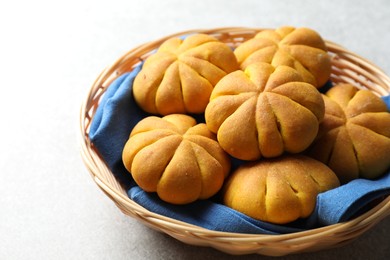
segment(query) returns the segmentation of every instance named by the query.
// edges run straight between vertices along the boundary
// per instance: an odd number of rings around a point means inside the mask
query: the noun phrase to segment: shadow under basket
[[[144,60],[168,38],[182,36],[195,33],[203,33],[211,35],[232,47],[236,47],[241,43],[251,38],[257,33],[265,29],[253,28],[217,28],[206,30],[192,30],[170,35],[155,41],[144,44],[127,52],[99,75],[89,91],[86,98],[81,107],[80,122],[81,138],[80,138],[82,158],[94,181],[119,208],[124,214],[139,220],[144,224],[154,229],[165,233],[187,244],[212,247],[226,253],[240,255],[253,253],[272,256],[278,256],[296,253],[315,251],[335,247],[343,246],[361,235],[390,214],[390,195],[365,213],[349,221],[328,226],[295,233],[279,235],[259,235],[213,231],[170,218],[151,212],[131,200],[124,189],[99,155],[89,138],[89,133],[91,121],[95,114],[101,98],[112,81],[124,73],[131,71]],[[390,90],[390,78],[378,67],[361,57],[330,41],[326,41],[327,47],[332,60],[331,82],[336,83],[350,83],[358,87],[366,88],[380,96],[388,95]]]

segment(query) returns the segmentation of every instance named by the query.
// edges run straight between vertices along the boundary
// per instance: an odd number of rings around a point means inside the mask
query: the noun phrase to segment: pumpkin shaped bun
[[[315,208],[317,195],[322,192],[335,188],[339,186],[339,182],[335,174],[325,165],[311,158],[301,155],[292,155],[269,159],[265,159],[254,162],[247,163],[241,166],[229,176],[222,190],[223,203],[227,206],[232,208],[258,220],[279,224],[285,224],[310,215]]]
[[[143,65],[142,69],[135,78],[133,86],[133,91],[134,97],[138,105],[147,112],[154,114],[166,115],[176,113],[184,114],[191,113],[196,114],[203,113],[215,84],[225,75],[239,68],[236,58],[232,50],[225,44],[213,37],[205,34],[195,34],[187,37],[183,40],[179,38],[171,38],[165,41],[159,48],[156,53],[147,58]]]
[[[230,160],[227,155],[219,146],[214,134],[210,132],[205,124],[199,124],[190,116],[179,114],[172,114],[162,118],[153,116],[148,117],[140,121],[133,129],[122,153],[123,162],[126,168],[132,175],[136,183],[144,190],[148,192],[156,192],[161,199],[167,202],[175,204],[184,204],[192,202],[198,199],[207,199],[219,191],[230,169]]]
[[[330,58],[327,52],[327,48],[324,41],[318,33],[308,28],[281,27],[274,30],[265,30],[260,32],[253,38],[243,43],[236,48],[234,52],[242,69],[255,62],[267,62],[274,66],[285,65],[295,68],[302,76],[305,81],[317,87],[321,87],[328,81],[331,70],[331,63]]]
[[[324,114],[324,102],[318,90],[310,84],[302,82],[302,78],[296,70],[287,66],[279,66],[275,68],[271,65],[266,63],[256,63],[247,67],[245,71],[236,71],[224,77],[215,87],[210,98],[210,102],[207,107],[205,113],[206,124],[212,132],[217,133],[218,142],[225,151],[234,157],[244,160],[255,160],[264,157],[274,157],[279,156],[285,151],[292,153],[299,153],[306,149],[315,138],[318,132],[319,123],[322,119]]]
[[[373,179],[379,177],[387,171],[390,167],[390,114],[387,109],[386,105],[381,98],[377,96],[369,90],[361,90],[349,84],[338,84],[330,89],[324,96],[325,104],[325,114],[324,119],[320,126],[318,137],[309,150],[309,155],[316,159],[321,161],[329,166],[338,176],[342,183],[346,183],[357,178],[362,178]]]

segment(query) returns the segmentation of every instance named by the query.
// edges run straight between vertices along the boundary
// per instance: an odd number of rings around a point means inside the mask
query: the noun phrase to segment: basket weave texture
[[[99,75],[88,92],[86,98],[81,107],[80,115],[81,151],[82,158],[93,179],[98,186],[118,207],[125,214],[139,220],[144,224],[152,228],[165,233],[187,244],[212,247],[224,252],[232,254],[250,254],[254,253],[272,256],[277,256],[295,253],[315,251],[343,245],[358,237],[390,214],[390,195],[373,208],[355,219],[346,222],[301,232],[279,235],[259,235],[232,233],[213,231],[159,215],[145,209],[130,199],[125,190],[111,172],[89,139],[90,124],[99,104],[100,99],[111,82],[124,73],[131,71],[144,60],[168,38],[195,33],[203,33],[211,35],[230,46],[234,47],[251,38],[256,34],[265,29],[255,28],[217,28],[206,30],[191,30],[167,36],[158,40],[141,45],[127,52]],[[336,83],[349,83],[362,88],[366,88],[381,96],[390,94],[390,78],[375,65],[363,58],[330,41],[325,41],[332,59],[332,65],[331,82]]]

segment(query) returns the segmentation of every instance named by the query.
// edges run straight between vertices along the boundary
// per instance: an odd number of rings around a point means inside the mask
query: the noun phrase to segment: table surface
[[[186,245],[162,233],[156,232],[132,218],[125,216],[97,186],[88,173],[81,159],[79,149],[79,108],[95,78],[107,66],[128,50],[146,42],[180,31],[234,26],[274,28],[284,25],[311,27],[320,33],[324,38],[338,43],[371,61],[390,74],[390,0],[354,1],[303,1],[210,0],[184,1],[173,0],[159,1],[50,1],[36,0],[32,1],[9,1],[0,3],[0,23],[2,39],[0,46],[1,85],[2,91],[0,105],[1,120],[0,151],[0,259],[238,259],[265,259],[269,257],[254,255],[237,257],[228,255],[211,248]],[[390,256],[390,218],[386,218],[355,241],[341,248],[284,257],[284,259],[331,259],[335,258],[362,259],[383,259]]]

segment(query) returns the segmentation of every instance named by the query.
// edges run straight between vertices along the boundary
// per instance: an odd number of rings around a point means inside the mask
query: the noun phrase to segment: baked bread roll
[[[373,179],[381,176],[390,166],[390,114],[387,109],[386,104],[377,96],[368,90],[361,90],[349,84],[340,84],[333,87],[324,95],[325,107],[325,114],[324,119],[320,126],[318,137],[309,150],[309,155],[316,159],[321,161],[328,165],[337,175],[342,183],[346,183],[357,178],[362,178]]]
[[[316,86],[317,88],[322,86],[328,81],[331,70],[331,64],[329,55],[327,53],[327,48],[324,41],[318,33],[308,28],[281,27],[274,30],[267,30],[259,32],[255,37],[243,43],[236,48],[234,52],[242,69],[244,69],[250,64],[261,61],[269,63],[275,66],[285,65],[295,68],[302,76],[304,81]]]
[[[153,116],[141,120],[133,129],[122,153],[123,162],[126,168],[132,175],[136,183],[144,190],[148,192],[156,192],[161,199],[167,202],[175,204],[184,204],[192,202],[198,199],[205,199],[209,198],[219,191],[230,170],[230,159],[220,147],[213,133],[208,130],[205,124],[199,124],[190,116],[178,114],[172,114],[162,118]]]
[[[236,71],[225,76],[215,87],[210,98],[210,102],[207,107],[205,113],[206,124],[212,132],[217,133],[218,140],[222,148],[233,157],[244,160],[255,160],[263,157],[275,157],[280,155],[285,151],[292,153],[299,153],[306,149],[312,142],[317,135],[319,123],[322,119],[324,114],[324,104],[321,95],[317,89],[310,84],[302,82],[302,78],[296,70],[287,66],[279,66],[275,68],[271,65],[266,63],[256,63],[247,67],[245,71]]]
[[[208,101],[213,88],[220,79],[227,74],[239,68],[234,53],[227,45],[208,35],[202,34],[197,34],[189,36],[183,40],[179,38],[170,38],[161,45],[156,53],[147,58],[141,70],[134,80],[133,89],[134,98],[139,106],[147,112],[154,114],[166,115],[176,113],[203,113]]]
[[[335,174],[325,165],[311,158],[301,155],[292,155],[290,156],[283,156],[272,159],[265,159],[248,163],[240,167],[230,175],[222,190],[223,202],[224,204],[253,218],[263,221],[279,224],[285,224],[310,215],[315,208],[317,195],[322,192],[335,188],[339,186],[339,182]]]

